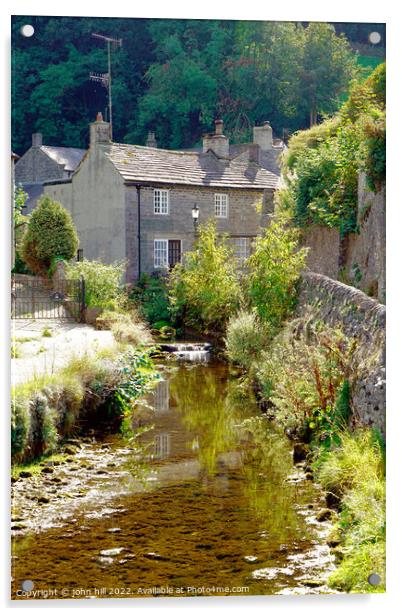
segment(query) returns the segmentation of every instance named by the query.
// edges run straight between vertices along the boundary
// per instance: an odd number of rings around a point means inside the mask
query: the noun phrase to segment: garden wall
[[[378,428],[385,437],[385,330],[386,310],[384,305],[366,295],[360,290],[314,272],[305,272],[302,277],[299,299],[298,312],[299,316],[311,314],[311,320],[322,321],[333,327],[340,327],[348,337],[355,339],[357,344],[354,356],[354,363],[351,378],[351,391],[352,423],[367,425]]]
[[[338,229],[317,225],[312,225],[302,230],[301,239],[302,245],[308,247],[307,266],[313,271],[330,277],[334,279],[340,279],[360,289],[369,295],[385,303],[385,264],[386,242],[385,213],[385,186],[379,193],[373,193],[366,187],[366,175],[362,173],[359,175],[358,198],[358,217],[359,233],[351,233],[341,241]]]

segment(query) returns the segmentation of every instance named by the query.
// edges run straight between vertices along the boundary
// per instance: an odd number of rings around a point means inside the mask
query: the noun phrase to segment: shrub
[[[249,312],[242,310],[236,315],[231,317],[228,324],[225,341],[226,349],[226,353],[230,361],[239,365],[245,369],[249,369],[253,363],[258,359],[260,353],[267,343],[267,333],[265,329],[262,325],[255,311]]]
[[[306,249],[298,249],[298,231],[286,224],[286,218],[282,215],[271,221],[263,236],[256,239],[254,252],[249,258],[247,263],[249,274],[246,280],[246,294],[250,305],[256,309],[262,321],[268,325],[273,332],[278,329],[284,320],[289,317],[296,302],[297,292],[296,285],[305,262]]]
[[[145,319],[155,328],[155,323],[161,321],[165,321],[168,325],[171,317],[169,307],[169,302],[168,291],[165,278],[157,276],[151,276],[143,274],[137,284],[131,289],[130,298],[137,302],[139,310]]]
[[[82,276],[85,280],[85,287],[86,303],[88,307],[97,307],[106,310],[114,310],[118,309],[123,301],[124,296],[120,286],[124,270],[124,263],[117,262],[112,264],[107,265],[97,261],[92,261],[85,260],[66,265],[66,275],[69,280],[79,280]]]
[[[240,305],[241,292],[236,265],[232,250],[228,245],[224,238],[218,238],[215,222],[211,221],[199,228],[199,235],[194,251],[187,253],[182,264],[177,264],[170,274],[169,284],[171,301],[173,314],[184,316],[185,323],[200,331],[224,331],[227,321]]]
[[[347,422],[349,398],[349,384],[344,385],[349,375],[354,345],[338,330],[318,325],[314,328],[310,323],[296,320],[289,324],[274,340],[267,351],[262,352],[256,373],[256,377],[261,389],[262,400],[273,405],[276,419],[285,427],[296,433],[305,440],[329,447],[336,441],[339,428]]]
[[[78,237],[70,215],[58,202],[54,201],[48,196],[43,196],[30,216],[26,231],[22,243],[22,257],[32,272],[41,275],[46,275],[53,259],[59,257],[68,261],[75,256],[78,246]]]
[[[25,398],[19,398],[13,395],[11,413],[11,454],[14,459],[20,459],[27,445],[30,427],[30,414],[29,401]]]

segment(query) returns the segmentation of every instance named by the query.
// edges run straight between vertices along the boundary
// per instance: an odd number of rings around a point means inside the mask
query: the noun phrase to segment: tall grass
[[[334,491],[341,495],[341,509],[338,527],[341,533],[344,550],[344,557],[338,568],[329,578],[329,585],[342,591],[365,592],[383,592],[385,587],[385,468],[383,451],[381,443],[377,436],[370,429],[361,429],[354,433],[344,432],[341,436],[340,446],[336,449],[326,453],[317,461],[318,473],[318,481],[329,491]],[[382,580],[378,586],[371,586],[368,580],[371,573],[377,573]]]

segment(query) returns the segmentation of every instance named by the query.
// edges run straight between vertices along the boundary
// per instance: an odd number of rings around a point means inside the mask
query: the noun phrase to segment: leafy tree
[[[200,227],[198,240],[194,251],[186,253],[183,264],[177,264],[170,274],[170,294],[173,313],[183,313],[185,323],[201,331],[223,331],[230,316],[239,306],[241,294],[240,284],[237,273],[235,260],[231,249],[223,238],[218,237],[214,220]]]
[[[61,204],[53,200],[48,196],[42,196],[30,217],[22,243],[22,257],[33,273],[46,276],[54,259],[60,258],[68,261],[75,256],[78,246],[78,237],[69,212],[63,208]]]
[[[353,74],[354,56],[350,53],[345,39],[336,36],[332,27],[327,24],[311,24],[307,27],[289,22],[256,22],[221,20],[76,18],[72,17],[14,16],[12,22],[12,120],[13,150],[22,154],[29,146],[32,131],[43,131],[46,144],[85,147],[88,141],[88,122],[107,107],[106,89],[89,79],[90,71],[107,72],[107,56],[104,43],[93,38],[92,33],[97,32],[123,39],[123,46],[115,51],[112,58],[114,115],[113,132],[115,141],[144,143],[148,130],[154,130],[161,147],[190,147],[196,145],[218,115],[225,121],[225,130],[231,139],[239,142],[250,139],[252,125],[269,119],[275,131],[280,135],[284,126],[292,131],[307,126],[311,106],[316,100],[316,114],[333,112],[339,104],[339,97]],[[20,27],[28,21],[35,27],[35,35],[28,40],[20,35]]]
[[[282,214],[271,221],[264,234],[256,239],[253,253],[247,261],[248,275],[246,282],[246,295],[251,306],[255,307],[262,321],[269,326],[270,332],[274,333],[289,316],[295,304],[297,293],[296,285],[305,262],[306,248],[298,249],[298,231],[289,225],[286,217]]]
[[[301,102],[310,116],[310,126],[317,123],[318,115],[333,113],[339,106],[340,101],[339,95],[347,90],[349,82],[355,71],[356,63],[345,36],[336,36],[334,27],[329,24],[312,22],[307,27],[305,33],[304,50],[302,62],[300,87],[301,91]]]

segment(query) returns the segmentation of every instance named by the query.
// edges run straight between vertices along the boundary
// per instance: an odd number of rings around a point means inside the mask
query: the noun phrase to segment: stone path
[[[86,355],[92,355],[102,349],[117,347],[111,331],[98,331],[88,325],[72,322],[45,319],[31,320],[18,320],[12,321],[12,341],[16,347],[17,357],[11,359],[11,369],[12,385],[28,381],[41,374],[52,374],[67,364],[74,357]],[[51,336],[42,335],[50,332]]]

